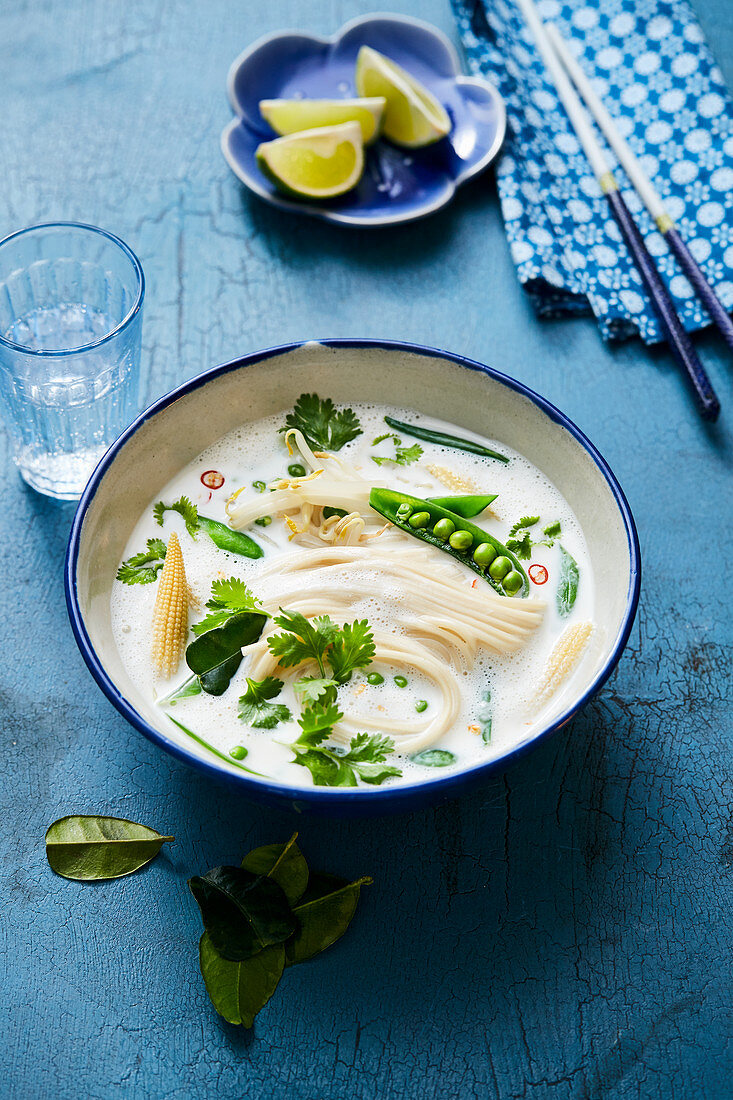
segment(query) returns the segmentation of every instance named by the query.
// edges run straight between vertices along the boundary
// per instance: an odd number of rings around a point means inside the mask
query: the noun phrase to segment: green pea
[[[294,478],[298,478],[306,476],[306,469],[301,465],[296,463],[288,466],[288,473]]]
[[[450,537],[455,530],[455,525],[449,518],[441,518],[435,525],[433,529],[433,534],[439,539],[444,541]]]
[[[411,515],[413,510],[412,506],[406,503],[401,503],[397,510],[396,515],[400,520],[405,520]]]
[[[415,710],[419,713],[423,713],[427,709],[428,705],[427,701],[422,699],[415,702]]]
[[[229,753],[232,758],[236,760],[241,760],[245,758],[248,754],[248,750],[244,746],[238,745],[231,749]]]
[[[473,560],[480,568],[485,569],[494,559],[497,555],[497,550],[489,543],[485,542],[479,544],[473,554]]]
[[[430,516],[428,512],[424,511],[422,512],[418,512],[414,514],[409,518],[408,522],[411,527],[416,530],[425,528],[430,520]]]
[[[493,560],[489,567],[489,574],[495,581],[501,581],[512,569],[512,564],[509,558],[501,554]]]
[[[400,688],[404,688],[408,685],[408,680],[403,676],[399,675],[394,677],[394,684]]]
[[[255,523],[260,526],[265,527],[269,526],[272,521],[272,517],[268,515],[255,519]]]
[[[259,492],[264,492],[266,489],[266,483],[261,480],[257,480],[252,483],[253,488],[255,488]]]
[[[384,683],[384,677],[380,674],[376,672],[372,672],[367,677],[367,681],[370,685],[374,686],[378,686]]]
[[[453,533],[449,539],[449,543],[452,548],[458,551],[465,551],[469,549],[474,541],[473,536],[470,532],[459,530]]]
[[[524,582],[520,572],[513,570],[503,578],[502,586],[505,592],[509,595],[515,595],[523,586]]]

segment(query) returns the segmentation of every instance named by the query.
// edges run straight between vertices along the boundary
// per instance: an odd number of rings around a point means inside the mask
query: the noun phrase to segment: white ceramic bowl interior
[[[290,408],[303,391],[326,393],[338,403],[372,402],[405,406],[499,440],[521,452],[550,478],[569,502],[585,533],[595,578],[598,645],[553,721],[530,736],[533,741],[565,722],[614,667],[632,624],[638,590],[638,545],[626,502],[600,458],[574,427],[549,405],[543,408],[509,381],[466,361],[455,361],[432,351],[387,345],[364,346],[367,342],[307,343],[209,372],[149,409],[109,452],[82,498],[72,539],[67,579],[72,616],[84,657],[111,700],[148,735],[150,726],[160,744],[192,762],[230,774],[248,787],[260,783],[206,753],[180,733],[139,694],[123,668],[111,631],[110,596],[117,568],[132,528],[151,500],[176,473],[215,440],[240,424]],[[338,798],[389,796],[389,789],[339,792]],[[430,777],[418,786],[450,784],[451,780]],[[299,788],[277,788],[301,799],[306,792]],[[332,793],[318,788],[320,799]]]

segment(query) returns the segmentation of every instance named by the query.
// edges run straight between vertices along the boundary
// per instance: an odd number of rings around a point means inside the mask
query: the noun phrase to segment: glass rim
[[[8,243],[27,234],[40,230],[59,229],[69,229],[89,231],[106,238],[121,249],[131,262],[138,279],[138,288],[136,297],[129,311],[115,327],[97,339],[74,348],[53,350],[34,349],[9,339],[0,332],[0,347],[5,347],[26,355],[31,355],[43,358],[55,358],[74,355],[99,347],[121,333],[131,323],[142,307],[145,289],[145,279],[142,265],[134,252],[121,238],[106,230],[90,224],[71,221],[58,221],[33,225],[14,232],[0,240],[0,250]]]

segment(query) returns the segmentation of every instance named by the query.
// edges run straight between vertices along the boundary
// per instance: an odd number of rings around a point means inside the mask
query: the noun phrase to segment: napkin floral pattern
[[[509,0],[451,0],[470,67],[496,82],[508,105],[508,134],[497,170],[499,195],[511,252],[521,282],[541,316],[594,312],[604,338],[621,338],[638,333],[649,344],[663,339],[658,322],[630,257],[516,5]],[[685,0],[538,0],[539,16],[555,22],[656,186],[685,241],[728,310],[733,308],[733,103],[695,17]],[[710,320],[609,148],[608,155],[626,201],[669,288],[686,329],[705,327]]]

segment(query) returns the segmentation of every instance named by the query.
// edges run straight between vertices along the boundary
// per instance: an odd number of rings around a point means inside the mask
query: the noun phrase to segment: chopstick
[[[612,117],[598,96],[555,24],[548,22],[544,26],[551,44],[623,168],[698,296],[729,346],[733,351],[733,322],[679,233],[659,194],[621,133]]]
[[[656,312],[674,357],[691,384],[700,415],[704,420],[715,421],[720,413],[720,403],[677,313],[674,304],[621,194],[616,180],[609,168],[588,116],[558,56],[552,46],[532,0],[517,0],[517,4],[535,40],[537,47],[574,130],[615,219]]]

